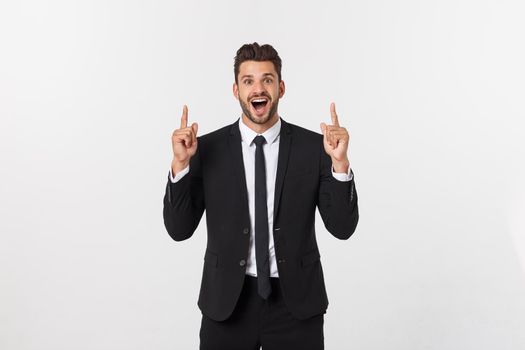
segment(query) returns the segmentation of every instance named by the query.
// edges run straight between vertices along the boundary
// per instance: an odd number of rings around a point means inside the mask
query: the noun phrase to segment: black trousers
[[[324,313],[305,320],[295,319],[287,309],[282,296],[278,278],[271,278],[272,293],[267,300],[262,299],[257,293],[257,277],[247,276],[238,302],[232,314],[227,320],[219,322],[211,319],[205,315],[202,315],[200,334],[200,350],[259,350],[262,345],[262,350],[324,350]]]

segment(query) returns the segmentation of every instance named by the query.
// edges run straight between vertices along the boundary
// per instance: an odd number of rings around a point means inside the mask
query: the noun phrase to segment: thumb
[[[191,127],[192,127],[194,134],[197,135],[198,128],[198,124],[195,122],[194,122]]]
[[[320,124],[322,132],[323,132],[323,141],[331,146],[331,142],[328,140],[327,131],[327,127],[325,123],[324,122]]]
[[[323,121],[320,125],[323,135],[324,142],[327,142],[328,141],[326,132],[327,128],[326,124]]]

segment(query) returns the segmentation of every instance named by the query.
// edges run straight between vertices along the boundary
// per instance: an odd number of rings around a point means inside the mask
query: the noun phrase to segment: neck
[[[279,117],[277,111],[266,123],[262,124],[259,124],[252,122],[243,112],[242,117],[242,122],[252,130],[258,134],[262,134],[263,133],[274,125],[278,121]]]

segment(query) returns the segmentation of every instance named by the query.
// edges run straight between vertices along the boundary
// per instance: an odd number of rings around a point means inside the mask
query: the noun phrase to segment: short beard
[[[263,119],[256,119],[252,114],[248,105],[243,100],[239,99],[241,107],[242,110],[245,116],[251,121],[256,124],[263,124],[267,123],[276,112],[278,108],[278,99],[274,102],[272,102],[267,116],[262,118]]]

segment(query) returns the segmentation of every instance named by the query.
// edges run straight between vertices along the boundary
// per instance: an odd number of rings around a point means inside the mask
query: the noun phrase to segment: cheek
[[[248,105],[248,96],[245,94],[240,94],[239,96],[239,100],[247,105]]]
[[[244,89],[243,89],[239,87],[238,89],[237,87],[237,94],[236,94],[238,99],[243,99],[245,97],[245,93]]]

